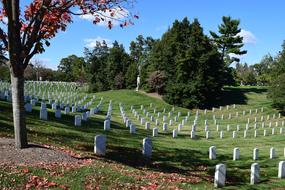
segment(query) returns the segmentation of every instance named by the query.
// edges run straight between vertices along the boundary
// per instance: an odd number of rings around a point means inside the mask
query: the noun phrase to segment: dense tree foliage
[[[156,71],[163,71],[166,76],[166,85],[164,94],[164,99],[169,103],[186,107],[194,107],[203,106],[219,95],[223,86],[223,78],[225,75],[224,65],[220,58],[220,54],[215,45],[211,43],[210,39],[203,33],[203,29],[196,18],[191,24],[186,17],[181,22],[176,20],[171,28],[162,36],[161,40],[157,42],[151,53],[150,58],[149,70]]]
[[[272,83],[270,90],[269,97],[271,98],[273,102],[273,106],[275,107],[284,113],[285,113],[285,74],[283,73],[275,79]]]
[[[271,72],[272,77],[271,78],[273,79],[271,83],[270,93],[270,97],[273,101],[273,106],[277,108],[283,112],[284,114],[285,112],[285,67],[285,40],[282,45],[282,50],[277,56],[274,63],[271,68],[272,68],[272,74]]]

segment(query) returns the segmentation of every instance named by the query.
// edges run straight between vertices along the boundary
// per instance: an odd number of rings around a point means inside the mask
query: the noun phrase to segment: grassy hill
[[[245,87],[241,88],[226,88],[222,99],[212,104],[216,107],[215,112],[208,110],[206,116],[203,110],[198,110],[200,114],[198,121],[196,139],[190,139],[190,133],[197,110],[190,110],[190,117],[177,138],[172,138],[172,132],[186,115],[189,110],[177,107],[174,108],[173,117],[180,111],[182,115],[173,126],[169,126],[168,132],[162,132],[162,125],[159,126],[159,137],[152,137],[152,130],[146,130],[130,111],[131,105],[142,115],[141,104],[154,116],[153,109],[156,108],[157,112],[162,112],[166,107],[166,116],[173,107],[164,102],[133,91],[125,90],[96,93],[97,98],[91,107],[98,104],[100,97],[104,98],[100,113],[92,117],[80,127],[74,127],[74,114],[63,115],[61,119],[55,119],[53,110],[49,110],[48,122],[39,120],[39,106],[34,108],[33,112],[27,115],[28,137],[31,142],[59,147],[81,154],[83,158],[90,158],[94,161],[89,165],[78,168],[65,168],[60,166],[55,170],[62,170],[62,175],[52,176],[48,170],[37,167],[28,167],[31,172],[24,174],[11,173],[10,169],[0,167],[0,189],[16,187],[20,189],[28,180],[31,175],[42,176],[72,189],[94,188],[98,186],[102,189],[131,189],[148,188],[173,189],[177,187],[183,189],[212,189],[215,164],[224,163],[227,167],[227,183],[225,189],[260,189],[281,188],[285,186],[285,181],[277,179],[277,166],[279,161],[284,160],[284,134],[279,134],[282,118],[278,119],[278,112],[271,107],[271,103],[266,97],[267,93],[266,88],[252,87]],[[13,137],[12,112],[10,103],[0,101],[0,137]],[[255,147],[259,148],[260,154],[258,162],[261,168],[261,183],[254,186],[249,186],[250,174],[250,165],[255,162],[252,159],[252,152]],[[105,134],[107,138],[107,155],[103,158],[94,156],[93,152],[94,136],[98,134]],[[138,134],[131,135],[123,123],[119,110],[119,103],[122,103],[127,114],[136,125]],[[153,156],[151,160],[144,159],[141,152],[142,140],[146,137],[151,137],[153,145]],[[113,103],[111,130],[106,132],[102,128],[110,99]],[[217,160],[208,160],[208,150],[210,146],[217,146]],[[240,160],[232,161],[232,152],[235,147],[239,147],[241,154]],[[215,114],[218,123],[225,134],[223,139],[220,139],[213,118]],[[271,135],[271,130],[268,126],[267,115],[270,115],[272,126],[278,121],[278,127],[276,127],[275,135]],[[263,114],[269,136],[263,136],[260,119]],[[204,122],[207,118],[211,135],[210,139],[205,139]],[[270,146],[276,148],[277,158],[270,160],[269,155]],[[258,120],[258,137],[254,137],[253,124],[256,116]],[[248,118],[250,119],[250,127],[247,138],[243,138],[243,134]],[[235,139],[232,138],[232,132],[239,124],[241,129]],[[231,131],[226,130],[227,124],[231,124]],[[246,116],[242,116],[242,111],[246,111]],[[225,105],[231,105],[228,111]],[[276,114],[276,119],[272,118],[272,114]],[[229,112],[233,118],[228,119]],[[248,114],[251,108],[252,115]],[[162,124],[162,115],[159,120]],[[237,108],[232,108],[235,103]],[[223,106],[221,111],[218,106]],[[220,120],[223,113],[224,119]],[[150,128],[154,127],[153,121]],[[262,114],[260,108],[264,109]],[[149,108],[152,102],[153,107]],[[238,111],[239,116],[235,117]],[[258,113],[254,112],[258,108]]]

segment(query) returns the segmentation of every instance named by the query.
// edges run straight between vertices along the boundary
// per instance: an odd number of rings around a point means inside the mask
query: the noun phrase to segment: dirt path
[[[14,144],[14,139],[6,138],[0,138],[0,165],[35,165],[39,164],[60,163],[73,163],[78,162],[78,159],[62,151],[52,150],[54,149],[47,148],[43,146],[32,144],[29,148],[23,149],[15,149]]]
[[[157,93],[147,93],[144,91],[139,91],[139,92],[148,96],[154,98],[161,100],[162,100],[162,96]]]

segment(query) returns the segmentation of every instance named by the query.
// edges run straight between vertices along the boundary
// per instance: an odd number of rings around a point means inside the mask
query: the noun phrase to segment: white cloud
[[[243,43],[246,44],[256,44],[257,40],[254,34],[249,31],[242,29],[240,33],[239,32],[239,36],[243,37]]]
[[[94,15],[98,14],[100,15],[100,17],[105,19],[104,21],[100,21],[97,25],[102,26],[108,26],[108,22],[111,21],[114,27],[120,25],[121,22],[119,21],[122,21],[130,15],[128,14],[130,14],[128,10],[123,8],[116,7],[112,9],[110,10],[112,11],[107,10],[106,12],[100,11],[99,11]],[[95,16],[91,14],[88,14],[84,15],[78,16],[82,19],[93,22],[94,21],[96,17]],[[112,17],[111,14],[113,11],[114,15]]]
[[[96,42],[98,42],[102,43],[104,40],[109,48],[110,47],[112,46],[112,40],[105,38],[103,38],[99,36],[95,38],[84,39],[84,40],[86,47],[90,48],[94,48],[96,46]]]

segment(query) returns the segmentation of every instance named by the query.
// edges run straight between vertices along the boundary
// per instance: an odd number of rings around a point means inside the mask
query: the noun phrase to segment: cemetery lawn
[[[39,121],[39,112],[40,106],[34,107],[32,113],[27,113],[28,138],[30,142],[62,150],[67,153],[80,158],[80,163],[63,163],[27,165],[1,165],[0,159],[0,189],[48,188],[53,189],[94,189],[98,187],[104,189],[213,189],[214,166],[219,163],[223,163],[227,166],[226,189],[285,189],[285,181],[277,178],[278,165],[279,161],[285,160],[284,156],[285,138],[284,133],[279,135],[279,129],[284,118],[278,119],[278,111],[273,109],[270,102],[267,98],[267,89],[259,87],[232,87],[225,88],[224,97],[217,103],[217,107],[214,113],[210,110],[204,116],[204,110],[201,110],[197,129],[196,139],[190,139],[190,133],[196,110],[191,110],[190,118],[177,138],[172,138],[172,130],[178,126],[178,122],[168,128],[168,132],[162,132],[162,125],[159,126],[159,137],[152,137],[152,130],[145,130],[138,120],[134,117],[130,110],[131,104],[143,116],[140,105],[144,105],[150,114],[156,116],[150,106],[150,102],[161,113],[165,107],[167,116],[172,107],[161,100],[149,97],[143,94],[128,90],[112,91],[96,93],[97,98],[91,107],[95,107],[103,96],[104,99],[101,112],[92,117],[80,127],[74,127],[74,112],[67,115],[62,114],[62,119],[55,119],[53,110],[49,109],[48,121]],[[13,131],[11,103],[0,101],[0,137],[13,137]],[[105,134],[107,138],[107,152],[105,157],[98,157],[93,154],[94,135]],[[131,135],[123,123],[119,108],[119,102],[123,105],[128,117],[136,124],[137,130],[136,135]],[[259,185],[249,185],[250,177],[250,165],[255,162],[259,163],[261,170],[261,180]],[[146,137],[151,137],[153,146],[153,155],[151,160],[144,159],[141,152],[142,146],[142,140]],[[113,106],[111,126],[111,130],[106,133],[103,129],[103,124],[110,99],[113,101]],[[213,114],[215,114],[221,128],[225,133],[225,137],[221,140],[213,121]],[[217,160],[209,160],[208,154],[209,146],[217,146]],[[208,120],[211,133],[211,139],[205,139],[204,119]],[[278,120],[279,124],[273,136],[266,117],[270,114],[273,127]],[[263,137],[260,118],[264,114],[268,136]],[[239,148],[241,153],[240,160],[232,161],[232,152],[235,147]],[[249,117],[251,122],[248,138],[243,138],[243,131],[247,122]],[[175,107],[174,116],[179,110],[181,114],[179,122],[186,116],[189,110]],[[254,138],[253,122],[256,116],[259,122],[258,136]],[[275,159],[269,160],[269,147],[275,147],[277,156]],[[252,161],[252,152],[255,147],[259,148],[259,160]],[[232,138],[232,132],[238,123],[241,129],[238,133],[236,140]],[[231,132],[226,131],[226,124],[231,124]],[[236,104],[236,109],[232,105],[228,111],[225,106]],[[217,108],[221,105],[223,106],[222,112]],[[228,119],[228,113],[232,113],[232,118]],[[243,110],[247,111],[243,118],[242,114]],[[276,118],[272,120],[272,114],[276,114]],[[155,122],[151,122],[151,129],[153,128]],[[224,113],[224,120],[219,119]],[[248,113],[252,108],[252,116]],[[94,94],[88,94],[90,99]],[[259,111],[263,106],[264,112]],[[159,120],[162,124],[162,115]],[[259,113],[254,113],[257,108]],[[239,112],[238,118],[235,113]]]

